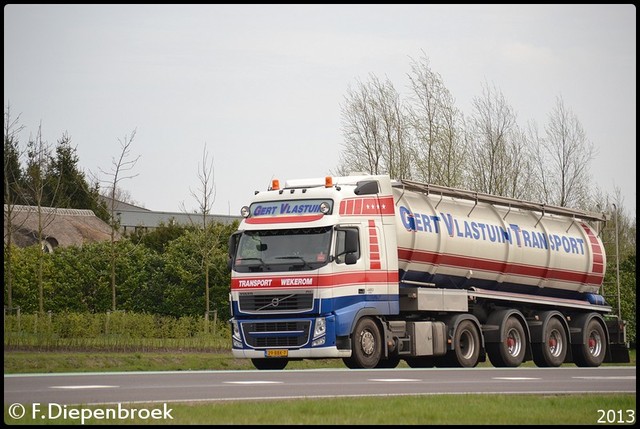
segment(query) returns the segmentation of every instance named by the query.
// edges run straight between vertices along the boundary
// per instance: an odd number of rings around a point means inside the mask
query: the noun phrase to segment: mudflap
[[[629,363],[630,359],[629,350],[626,344],[609,344],[609,351],[610,359],[605,358],[604,362],[613,363]]]
[[[604,362],[611,363],[630,363],[629,346],[626,340],[626,322],[618,319],[611,319],[606,321],[606,325],[608,330],[610,340],[608,345],[609,351],[605,357]]]

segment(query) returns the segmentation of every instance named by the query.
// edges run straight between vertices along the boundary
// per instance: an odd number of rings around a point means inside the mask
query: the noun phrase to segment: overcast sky
[[[485,82],[499,89],[516,113],[521,127],[532,121],[543,127],[559,96],[578,119],[598,152],[591,164],[592,181],[606,194],[621,189],[624,207],[635,218],[636,194],[636,8],[631,5],[114,5],[9,5],[4,7],[4,103],[26,128],[20,138],[24,145],[41,123],[43,138],[53,146],[66,131],[85,174],[108,179],[100,170],[111,171],[113,158],[121,154],[120,142],[136,130],[129,160],[141,155],[133,171],[137,176],[119,183],[140,206],[159,211],[197,210],[197,203],[190,193],[200,188],[198,173],[205,145],[214,163],[216,191],[213,213],[237,215],[256,190],[265,190],[272,179],[323,177],[338,165],[342,140],[340,107],[349,87],[373,74],[381,79],[388,77],[402,95],[408,95],[410,61],[426,55],[433,71],[439,74],[466,116],[471,115],[471,99],[480,96]]]

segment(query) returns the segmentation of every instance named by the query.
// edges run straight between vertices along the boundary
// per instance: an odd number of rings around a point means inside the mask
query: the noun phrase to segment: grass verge
[[[45,409],[35,411],[28,405],[24,419],[12,419],[5,404],[4,423],[19,424],[206,424],[212,425],[231,424],[256,425],[268,424],[287,425],[313,424],[332,425],[361,425],[365,424],[388,425],[408,424],[505,425],[529,424],[534,425],[568,425],[635,424],[636,394],[626,394],[592,395],[588,394],[570,395],[465,395],[427,395],[375,398],[338,398],[318,400],[305,399],[295,400],[216,403],[134,405],[74,406],[64,407],[64,411],[55,408],[52,413]]]
[[[129,371],[169,371],[192,370],[242,370],[255,369],[249,359],[235,359],[228,350],[217,350],[210,352],[176,351],[120,352],[70,351],[27,351],[13,350],[4,352],[4,373],[49,373],[72,372]],[[336,368],[345,368],[341,359],[321,359],[319,360],[306,360],[289,362],[286,369]],[[636,366],[636,350],[630,350],[631,362],[626,365]],[[524,363],[522,367],[535,367],[531,360]],[[489,361],[478,364],[479,367],[491,367]],[[407,367],[406,362],[402,361],[398,367]],[[564,364],[570,367],[574,364]]]

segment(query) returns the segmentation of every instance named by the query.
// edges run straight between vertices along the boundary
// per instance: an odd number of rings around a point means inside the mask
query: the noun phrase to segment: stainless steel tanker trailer
[[[341,358],[349,368],[394,368],[402,359],[411,367],[451,366],[472,367],[488,358],[494,366],[515,367],[531,359],[538,366],[558,366],[567,361],[580,366],[598,366],[604,362],[629,362],[624,320],[611,316],[612,309],[600,293],[606,269],[606,254],[599,234],[605,215],[404,180],[395,182],[388,177],[363,175],[286,181],[283,186],[275,179],[267,191],[257,192],[242,210],[243,220],[230,241],[232,350],[235,357],[250,358],[258,369],[283,369],[291,359]]]

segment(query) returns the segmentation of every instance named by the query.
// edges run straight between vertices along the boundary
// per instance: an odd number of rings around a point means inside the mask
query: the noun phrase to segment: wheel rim
[[[475,343],[473,337],[469,331],[465,331],[461,333],[459,345],[460,352],[463,358],[467,359],[471,358],[474,354],[475,350]]]
[[[370,331],[366,331],[362,334],[360,342],[362,350],[365,355],[370,356],[372,355],[375,349],[375,340],[373,335]]]
[[[507,334],[506,343],[508,353],[513,357],[515,357],[519,355],[521,351],[522,347],[522,338],[519,331],[515,329],[510,329]]]
[[[550,332],[548,344],[549,351],[552,356],[557,357],[561,356],[563,349],[564,344],[563,343],[563,339],[561,334],[556,328]]]
[[[598,331],[592,331],[588,339],[588,345],[589,353],[593,356],[599,356],[602,351],[602,339]]]

